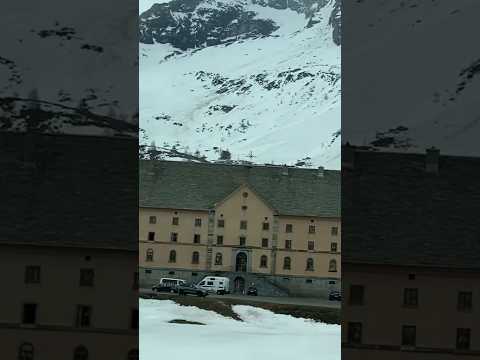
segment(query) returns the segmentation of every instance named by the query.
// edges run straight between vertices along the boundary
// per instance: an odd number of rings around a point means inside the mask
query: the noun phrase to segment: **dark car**
[[[204,297],[208,295],[208,291],[199,288],[192,284],[181,284],[176,287],[176,291],[177,291],[179,295],[193,295],[201,297]]]
[[[340,291],[338,291],[334,290],[329,293],[329,300],[332,301],[340,301],[342,300],[342,296]]]
[[[175,288],[171,287],[173,286],[158,285],[154,285],[156,286],[152,286],[152,291],[163,292],[169,292],[173,293],[176,292]]]
[[[256,296],[258,295],[258,292],[256,287],[255,286],[251,286],[249,287],[248,287],[247,291],[247,295]]]

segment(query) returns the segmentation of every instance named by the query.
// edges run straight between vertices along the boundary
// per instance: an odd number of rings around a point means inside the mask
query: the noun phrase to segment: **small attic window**
[[[242,196],[245,198],[247,198],[249,194],[247,193],[249,192],[243,192]]]
[[[246,211],[248,207],[244,205],[245,206],[243,206],[240,208],[244,211]]]

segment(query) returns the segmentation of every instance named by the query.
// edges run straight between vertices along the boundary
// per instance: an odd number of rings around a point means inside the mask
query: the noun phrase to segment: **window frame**
[[[260,261],[260,266],[258,267],[263,268],[268,268],[268,256],[264,254],[262,256],[261,254]]]
[[[25,268],[25,272],[24,283],[27,284],[40,284],[41,282],[41,266],[39,265],[27,265]]]
[[[192,251],[192,261],[191,263],[196,265],[200,263],[200,253],[198,251],[194,251],[193,253]]]
[[[401,336],[402,336],[401,341],[401,346],[404,347],[416,347],[417,339],[417,332],[416,325],[402,325],[402,329]],[[412,331],[412,333],[408,333],[408,331]],[[411,337],[412,339],[409,338]]]
[[[80,271],[79,282],[79,286],[82,287],[94,287],[95,285],[95,269],[93,268],[81,268]]]
[[[404,288],[403,295],[403,307],[408,308],[418,308],[419,306],[419,292],[418,288]],[[415,299],[414,303],[410,300]],[[412,294],[416,295],[412,297]]]
[[[153,262],[154,260],[154,250],[152,248],[148,248],[146,251],[146,256],[145,261],[148,262]]]

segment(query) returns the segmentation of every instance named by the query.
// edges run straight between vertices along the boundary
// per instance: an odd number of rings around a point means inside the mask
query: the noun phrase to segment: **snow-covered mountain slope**
[[[138,66],[136,39],[138,14],[136,4],[132,4],[129,10],[125,5],[118,7],[118,0],[109,0],[93,3],[88,1],[78,2],[66,2],[62,0],[50,0],[46,2],[16,1],[2,2],[1,22],[7,30],[0,33],[2,48],[0,56],[0,130],[22,131],[33,127],[42,132],[99,135],[120,135],[137,136],[138,114],[136,91],[138,85],[136,73]],[[29,121],[27,117],[35,115],[36,119]]]
[[[480,10],[480,2],[475,0],[450,1],[446,0],[403,0],[379,1],[357,1],[349,3],[343,31],[343,47],[345,63],[344,103],[342,141],[360,145],[375,145],[378,149],[386,148],[390,150],[423,152],[426,147],[435,146],[443,153],[455,155],[480,156],[480,151],[477,145],[480,126],[479,96],[480,92],[480,49],[475,45],[480,27],[477,14]]]
[[[167,3],[156,4],[140,16],[140,126],[144,131],[144,142],[148,144],[153,141],[167,153],[171,149],[204,155],[209,160],[218,159],[222,150],[229,150],[232,160],[247,160],[260,163],[323,165],[329,168],[340,168],[340,47],[335,42],[339,43],[339,4],[332,0],[269,0],[175,0]]]

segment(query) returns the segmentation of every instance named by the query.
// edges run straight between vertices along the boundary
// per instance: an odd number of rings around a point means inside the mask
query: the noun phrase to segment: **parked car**
[[[329,300],[332,301],[340,301],[342,300],[342,296],[340,291],[334,290],[332,290],[329,294]]]
[[[176,289],[179,295],[193,295],[201,297],[204,297],[208,295],[208,292],[192,284],[184,283],[177,286]]]
[[[229,286],[230,282],[229,278],[225,277],[207,276],[200,281],[197,285],[197,287],[207,291],[221,295],[228,294],[230,291]]]
[[[258,292],[256,287],[254,286],[249,286],[247,290],[247,293],[245,294],[252,296],[258,296]]]
[[[171,293],[177,292],[177,288],[178,286],[186,283],[186,281],[181,279],[167,278],[161,278],[158,284],[151,287],[153,291],[164,292],[173,292]]]

